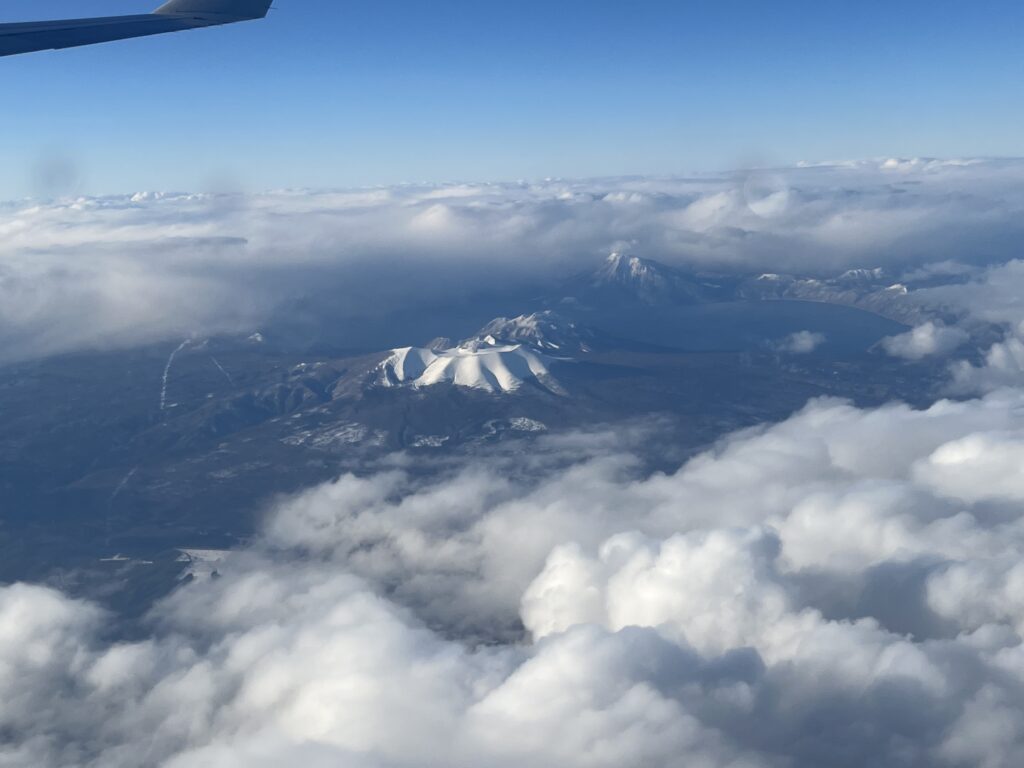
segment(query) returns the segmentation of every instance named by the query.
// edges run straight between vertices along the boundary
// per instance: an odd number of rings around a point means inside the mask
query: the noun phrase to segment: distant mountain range
[[[776,274],[763,274],[755,278],[741,282],[736,291],[736,298],[742,300],[784,300],[809,301],[855,307],[909,325],[919,323],[928,316],[925,308],[910,299],[909,290],[904,284],[893,281],[883,269],[859,269],[845,272],[837,277],[828,279],[805,278]]]
[[[803,301],[833,304],[857,308],[906,324],[915,324],[927,316],[926,310],[911,299],[908,288],[879,268],[850,270],[830,279],[780,274],[764,274],[750,277],[706,274],[681,270],[656,261],[616,252],[609,255],[596,270],[572,278],[565,282],[550,301],[569,315],[574,308],[612,309],[630,305],[649,308],[690,306],[700,304],[742,301]]]

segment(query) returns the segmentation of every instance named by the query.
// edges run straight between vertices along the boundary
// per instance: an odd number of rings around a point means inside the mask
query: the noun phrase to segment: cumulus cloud
[[[961,394],[972,394],[988,392],[1005,387],[1018,387],[1024,384],[1024,344],[1019,333],[1024,330],[1024,321],[1018,327],[1018,333],[1011,333],[1002,341],[994,343],[984,354],[982,360],[976,364],[969,361],[958,361],[951,366],[952,380],[949,387],[953,392]]]
[[[357,316],[464,296],[468,287],[534,285],[592,267],[596,259],[619,247],[675,265],[722,272],[787,272],[825,274],[867,265],[914,273],[954,260],[970,270],[1015,259],[1022,229],[1021,163],[1012,161],[974,163],[851,164],[675,179],[633,179],[404,187],[347,191],[281,191],[247,196],[138,193],[134,195],[0,205],[0,361],[226,331],[250,330],[281,313],[294,314],[309,295],[328,295],[332,308]],[[984,305],[960,292],[928,296],[928,301]],[[993,317],[999,305],[1012,311],[1013,279],[986,313]],[[1007,266],[1003,278],[1013,278],[1018,268]],[[1001,274],[992,270],[989,282],[997,285]]]
[[[948,355],[966,342],[970,338],[966,331],[956,327],[947,327],[933,321],[929,321],[918,326],[905,333],[883,339],[881,343],[883,348],[889,355],[913,361],[921,360],[927,357]]]
[[[1020,565],[1024,394],[1005,389],[976,400],[938,403],[923,411],[896,404],[865,411],[832,399],[817,401],[782,423],[736,433],[672,473],[646,475],[613,431],[546,436],[526,456],[508,447],[429,477],[403,466],[364,477],[346,476],[285,501],[270,516],[263,539],[224,561],[220,577],[187,585],[153,609],[147,637],[111,644],[100,609],[41,587],[18,585],[0,588],[0,765],[163,766],[344,765],[388,768],[431,765],[694,766],[745,768],[1013,765],[1024,749],[1024,574]]]

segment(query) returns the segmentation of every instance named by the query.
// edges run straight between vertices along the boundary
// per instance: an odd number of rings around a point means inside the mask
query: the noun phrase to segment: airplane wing
[[[272,0],[170,0],[150,14],[37,22],[0,24],[0,57],[36,51],[73,47],[259,19],[267,16]]]

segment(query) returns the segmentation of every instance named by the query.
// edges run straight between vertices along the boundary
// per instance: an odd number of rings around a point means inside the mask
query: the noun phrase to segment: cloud
[[[1005,387],[1017,387],[1024,384],[1024,342],[1015,335],[1011,335],[1003,341],[995,343],[985,352],[983,360],[977,364],[966,361],[957,361],[951,368],[952,380],[949,387],[952,392],[963,394],[973,394],[993,391]]]
[[[1024,475],[1019,470],[1024,460],[1024,445],[1019,434],[992,432],[972,435],[947,443],[916,467],[917,476],[947,496],[975,504],[987,500],[1019,502],[1024,501]]]
[[[349,317],[376,316],[400,307],[438,306],[476,285],[509,289],[556,280],[591,266],[605,254],[625,244],[633,252],[669,263],[719,272],[828,274],[863,265],[924,275],[930,265],[956,262],[971,271],[1017,258],[1024,200],[1020,192],[1024,165],[1016,160],[970,163],[920,162],[897,169],[866,163],[675,179],[552,180],[534,183],[416,186],[346,191],[279,191],[247,196],[156,193],[0,204],[0,361],[224,332],[249,331],[285,315],[293,317],[312,296]],[[983,317],[1016,316],[1012,301],[1019,269],[1012,264],[993,268],[972,290],[929,294],[921,299],[972,307]]]
[[[395,767],[432,765],[693,766],[744,768],[1012,765],[1024,747],[1024,585],[1020,466],[1024,451],[1024,394],[1005,389],[975,400],[939,402],[924,411],[896,404],[866,411],[835,400],[816,401],[786,421],[736,433],[670,474],[645,474],[625,446],[644,435],[612,430],[543,436],[527,454],[509,445],[435,473],[420,473],[399,456],[389,471],[344,477],[281,502],[259,542],[222,562],[221,577],[189,584],[157,606],[141,639],[111,643],[102,611],[46,588],[15,585],[0,589],[0,764],[213,767],[301,764]]]
[[[26,738],[0,745],[0,759],[9,764],[130,766],[145,763],[172,766],[276,765],[297,760],[316,765],[398,766],[447,765],[471,762],[500,766],[531,764],[597,766],[657,764],[683,753],[696,765],[764,766],[727,743],[715,729],[705,726],[657,684],[661,669],[710,678],[705,684],[714,688],[716,673],[691,654],[681,653],[651,633],[613,634],[586,628],[526,652],[513,647],[472,650],[437,636],[357,580],[324,567],[277,564],[241,557],[231,574],[187,595],[179,594],[162,608],[162,631],[152,640],[105,648],[95,633],[81,631],[94,610],[41,589],[29,596],[57,609],[33,644],[31,664],[17,655],[18,680],[0,679],[4,697],[3,724]],[[27,688],[41,705],[16,719],[9,704],[20,703]],[[5,626],[21,617],[5,593],[0,610]],[[650,649],[666,657],[649,665],[639,661]],[[42,698],[57,686],[64,697]]]
[[[913,361],[919,360],[932,356],[946,356],[968,341],[969,335],[960,328],[943,326],[933,321],[929,321],[918,326],[903,334],[883,339],[881,343],[884,350],[891,356]]]
[[[923,287],[912,292],[908,298],[932,314],[956,324],[948,325],[941,320],[928,321],[902,335],[883,340],[882,346],[890,355],[915,360],[928,356],[950,356],[956,353],[966,358],[950,363],[950,379],[945,389],[955,395],[971,395],[988,392],[1005,387],[1019,387],[1024,381],[1024,313],[1019,298],[1024,286],[1024,261],[1016,259],[1004,263],[962,270],[956,265],[937,263],[932,270],[918,270],[921,279],[927,280],[930,275],[959,278],[950,283],[933,287]]]
[[[781,340],[775,345],[775,349],[780,352],[797,355],[802,354],[809,354],[813,352],[826,342],[827,338],[825,334],[808,331],[799,331]]]
[[[1024,278],[1024,261],[1013,259],[1004,263],[992,264],[982,269],[973,270],[966,281],[918,290],[915,298],[922,303],[945,311],[955,316],[966,317],[976,321],[1015,327],[1024,322],[1024,314],[1019,301],[1019,290]]]

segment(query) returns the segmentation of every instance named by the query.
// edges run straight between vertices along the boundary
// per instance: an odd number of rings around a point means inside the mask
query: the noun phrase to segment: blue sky
[[[343,0],[281,0],[266,22],[0,60],[0,88],[6,105],[0,118],[0,196],[13,197],[60,187],[87,193],[156,189],[251,188],[388,184],[403,181],[477,180],[624,174],[676,174],[757,164],[882,156],[1024,155],[1024,4],[1007,2],[823,2],[520,0],[514,3],[464,0],[347,2]],[[158,3],[144,0],[2,0],[0,21],[141,12]]]

